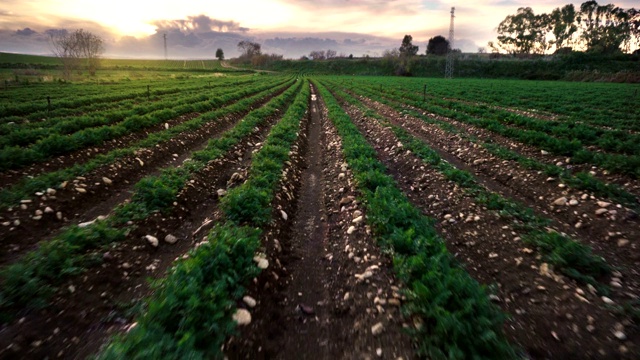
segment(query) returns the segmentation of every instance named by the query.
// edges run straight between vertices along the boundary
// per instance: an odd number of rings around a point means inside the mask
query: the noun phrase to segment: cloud
[[[238,32],[245,33],[251,29],[242,27],[236,21],[225,21],[214,19],[206,15],[198,15],[196,16],[188,16],[187,19],[173,20],[162,20],[151,23],[156,26],[159,30],[170,29],[177,29],[184,32],[188,32],[199,33],[215,31],[220,32]]]
[[[27,27],[22,30],[18,30],[16,31],[16,35],[23,36],[30,36],[36,34],[37,34],[37,32]]]

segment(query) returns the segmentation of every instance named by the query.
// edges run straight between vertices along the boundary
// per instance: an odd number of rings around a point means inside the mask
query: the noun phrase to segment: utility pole
[[[164,42],[164,50],[165,60],[168,60],[167,43],[167,33],[163,34]]]
[[[451,7],[451,14],[449,34],[449,48],[447,53],[446,64],[445,74],[445,78],[450,79],[452,78],[454,69],[454,56],[453,52],[454,40],[454,22],[455,14],[454,16],[455,7]]]

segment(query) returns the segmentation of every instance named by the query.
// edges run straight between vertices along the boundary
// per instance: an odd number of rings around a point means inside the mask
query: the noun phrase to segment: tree
[[[239,51],[241,52],[240,59],[250,62],[254,56],[258,56],[261,55],[261,44],[244,40],[239,42],[237,46]]]
[[[577,14],[573,4],[569,4],[561,8],[557,8],[553,10],[550,16],[550,26],[555,39],[553,42],[556,46],[556,50],[566,47],[571,46],[572,43],[571,39],[578,29],[576,22]]]
[[[64,31],[54,32],[50,33],[50,42],[54,55],[61,59],[63,66],[63,75],[66,79],[70,78],[72,70],[76,70],[80,71],[80,66],[84,60],[86,67],[91,75],[95,75],[96,71],[99,66],[100,57],[104,51],[104,42],[102,38],[90,32],[79,29],[71,33]]]
[[[309,57],[310,58],[313,60],[322,60],[326,59],[326,55],[324,50],[316,51],[315,50],[310,52]]]
[[[449,41],[442,36],[438,35],[428,40],[427,49],[426,53],[436,55],[446,55],[449,50],[450,50],[450,46]]]
[[[216,51],[215,55],[218,60],[224,60],[224,53],[222,49],[220,48],[219,47]]]
[[[577,20],[581,27],[581,37],[588,52],[605,53],[611,53],[620,51],[621,44],[629,44],[632,38],[632,28],[630,15],[634,12],[629,12],[610,4],[601,6],[595,1],[588,1],[580,5],[580,13]]]
[[[337,54],[338,53],[334,50],[329,49],[329,50],[326,51],[326,58],[328,59],[335,58]]]
[[[402,41],[402,43],[399,49],[400,54],[403,56],[412,56],[416,55],[419,49],[419,47],[412,44],[412,36],[410,35],[405,35]]]
[[[497,30],[498,34],[498,46],[509,53],[518,54],[544,53],[551,46],[546,40],[546,29],[549,23],[547,14],[536,16],[530,7],[522,7],[517,10],[517,15],[508,15],[499,25]]]

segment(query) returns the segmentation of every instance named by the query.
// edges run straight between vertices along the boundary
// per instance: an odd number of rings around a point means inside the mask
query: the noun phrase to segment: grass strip
[[[436,359],[464,359],[471,358],[512,359],[516,357],[514,350],[505,338],[502,329],[505,316],[495,305],[490,302],[484,288],[473,279],[447,250],[442,239],[437,234],[433,220],[423,215],[396,186],[392,178],[385,173],[385,167],[376,159],[377,154],[328,90],[322,84],[318,84],[319,91],[329,110],[329,116],[342,139],[343,152],[348,163],[352,169],[367,210],[367,221],[371,226],[381,247],[394,255],[394,267],[400,280],[406,284],[408,291],[408,302],[404,309],[406,314],[419,317],[423,324],[412,331],[419,355]]]

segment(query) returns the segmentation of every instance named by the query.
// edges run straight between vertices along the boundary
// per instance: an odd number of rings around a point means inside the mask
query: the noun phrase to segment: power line
[[[449,34],[449,46],[446,61],[445,78],[450,79],[453,77],[454,65],[454,54],[453,50],[454,40],[454,22],[455,14],[454,16],[455,7],[451,7],[451,14]]]

